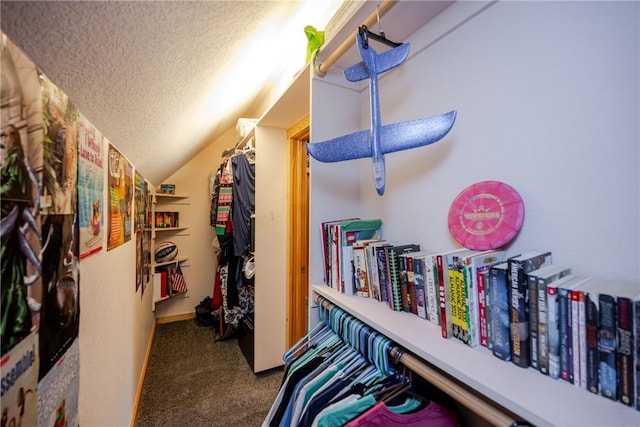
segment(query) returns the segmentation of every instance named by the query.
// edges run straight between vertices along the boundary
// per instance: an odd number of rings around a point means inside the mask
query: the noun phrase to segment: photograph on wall
[[[42,261],[42,274],[43,292],[39,331],[39,350],[40,360],[39,379],[43,378],[69,348],[78,336],[80,307],[79,308],[80,296],[79,246],[78,241],[79,229],[76,219],[76,215],[47,215],[42,218],[42,235],[46,236]]]
[[[38,401],[37,414],[38,426],[58,426],[75,427],[79,425],[78,414],[79,390],[79,344],[77,338],[66,351],[59,360],[39,382],[37,395]]]
[[[104,154],[103,136],[88,120],[84,115],[80,114],[78,137],[78,217],[80,229],[80,260],[103,249],[104,232],[104,190],[103,160]]]
[[[107,249],[111,250],[130,240],[132,232],[132,206],[133,198],[132,192],[133,168],[131,164],[114,146],[110,144],[108,154],[109,217],[108,238],[108,244]]]
[[[16,345],[2,360],[2,426],[36,426],[37,417],[38,355],[38,332],[33,332],[26,338]]]
[[[42,198],[41,206],[43,213],[52,214],[74,214],[76,209],[77,193],[77,139],[79,120],[79,113],[66,94],[43,75],[42,80],[42,101],[44,128],[43,152],[44,158]]]
[[[37,330],[40,316],[41,293],[41,271],[40,212],[38,188],[42,178],[43,160],[43,122],[41,90],[38,68],[2,33],[1,68],[2,89],[0,93],[0,201],[1,222],[0,233],[0,255],[1,323],[0,332],[1,354],[3,358],[10,350]]]

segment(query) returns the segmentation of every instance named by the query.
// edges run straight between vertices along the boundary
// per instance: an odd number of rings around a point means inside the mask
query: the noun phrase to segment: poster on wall
[[[80,114],[78,137],[78,215],[80,230],[80,260],[103,249],[104,232],[104,201],[103,192],[104,188],[103,167],[103,136],[88,120],[84,115]]]
[[[67,95],[43,75],[42,80],[42,94],[43,116],[45,134],[43,143],[44,153],[43,183],[41,205],[44,214],[75,214],[77,198],[77,138],[79,122],[79,112],[69,99]]]
[[[146,217],[148,208],[147,203],[148,199],[147,195],[148,191],[146,181],[142,175],[136,170],[134,180],[134,200],[135,212],[134,216],[135,222],[134,228],[137,233],[147,227]]]
[[[135,233],[136,239],[136,283],[135,287],[136,293],[142,285],[143,277],[143,269],[142,265],[143,255],[143,232],[140,231]]]
[[[43,217],[42,235],[48,237],[43,254],[42,269],[43,297],[41,309],[39,351],[40,358],[39,379],[43,378],[69,348],[78,336],[80,308],[80,293],[79,250],[79,228],[76,219],[76,215],[47,215]]]
[[[142,251],[143,255],[142,262],[142,294],[143,296],[147,285],[151,279],[151,241],[152,243],[151,235],[151,231],[148,229],[142,231],[143,238],[142,241]]]
[[[39,324],[41,299],[41,273],[40,210],[38,188],[41,181],[43,165],[43,120],[39,72],[33,63],[2,33],[2,39],[0,68],[2,81],[0,105],[0,183],[0,209],[2,226],[0,230],[1,298],[1,319],[0,338],[2,359],[24,339],[31,339]]]
[[[38,369],[38,333],[34,332],[19,343],[6,355],[2,359],[2,426],[35,426],[37,417],[37,403]]]
[[[132,233],[132,204],[133,200],[132,193],[133,168],[131,164],[114,146],[110,144],[108,153],[109,205],[109,218],[108,241],[107,249],[111,250],[130,240]]]
[[[74,427],[78,426],[79,376],[79,344],[77,338],[58,361],[40,381],[37,394],[38,405],[37,412],[38,426],[61,426]]]
[[[78,229],[76,225],[77,181],[77,147],[78,111],[62,91],[55,87],[37,68],[4,34],[0,34],[2,45],[0,65],[2,85],[0,104],[0,169],[1,253],[1,319],[2,425],[39,425],[40,397],[49,395],[49,383],[38,383],[78,337],[79,307]],[[79,389],[78,374],[66,376],[62,380],[68,388]],[[72,403],[69,420],[77,419],[77,398]]]

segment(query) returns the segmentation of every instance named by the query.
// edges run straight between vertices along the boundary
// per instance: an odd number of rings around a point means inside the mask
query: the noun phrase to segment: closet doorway
[[[307,333],[307,324],[308,274],[309,214],[309,158],[306,146],[310,136],[309,123],[309,116],[307,116],[287,130],[287,139],[289,147],[288,214],[288,258],[287,275],[287,323],[286,340],[288,349]]]

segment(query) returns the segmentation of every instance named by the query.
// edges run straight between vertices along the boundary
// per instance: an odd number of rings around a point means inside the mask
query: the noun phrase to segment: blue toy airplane
[[[371,128],[325,141],[307,144],[309,154],[317,160],[324,162],[335,162],[367,157],[372,157],[374,182],[379,195],[383,195],[385,188],[385,167],[384,154],[426,145],[439,141],[451,130],[456,117],[456,110],[437,116],[381,126],[381,120],[378,87],[378,75],[396,67],[405,61],[409,52],[409,43],[401,44],[393,43],[396,47],[379,54],[368,44],[368,34],[372,34],[365,28],[361,27],[356,40],[363,61],[344,70],[345,79],[354,82],[370,78],[370,100]],[[380,35],[376,39],[380,40]]]

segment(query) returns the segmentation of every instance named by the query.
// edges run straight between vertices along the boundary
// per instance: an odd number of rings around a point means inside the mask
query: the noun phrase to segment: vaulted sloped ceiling
[[[150,182],[157,185],[191,158],[212,140],[234,126],[238,117],[260,117],[270,96],[270,85],[263,85],[245,98],[228,91],[233,82],[223,80],[229,66],[239,54],[259,48],[265,51],[271,42],[278,43],[271,31],[280,30],[294,20],[299,1],[26,1],[1,1],[0,10],[1,29],[11,41],[24,51],[52,82],[64,91],[84,115],[117,147],[125,154]],[[257,57],[248,67],[259,71],[265,60]],[[306,43],[303,28],[306,22],[299,22],[299,37]],[[303,64],[305,52],[303,48],[299,54]],[[244,86],[252,84],[248,78]]]

